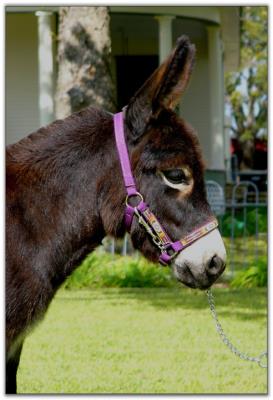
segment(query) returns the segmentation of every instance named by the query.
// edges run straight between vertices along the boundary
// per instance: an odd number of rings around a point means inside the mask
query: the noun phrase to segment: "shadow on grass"
[[[135,305],[136,301],[140,305],[144,303],[150,306],[163,309],[172,310],[180,308],[186,310],[201,310],[208,309],[208,305],[206,292],[183,288],[109,288],[72,291],[63,291],[58,297],[58,299],[68,301],[106,301],[111,306],[127,304],[132,300]],[[216,288],[212,290],[215,297],[216,310],[219,310],[219,315],[238,318],[243,320],[252,319],[262,319],[266,317],[267,313],[267,291],[265,288],[241,289],[228,289]]]

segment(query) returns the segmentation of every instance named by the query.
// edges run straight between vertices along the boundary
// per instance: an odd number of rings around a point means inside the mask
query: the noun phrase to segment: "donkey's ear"
[[[181,36],[177,41],[176,47],[164,63],[160,65],[130,100],[126,110],[126,121],[129,128],[135,138],[140,137],[144,132],[151,118],[156,118],[163,109],[174,109],[177,104],[189,81],[194,62],[195,54],[195,46],[190,43],[189,39],[185,36]]]

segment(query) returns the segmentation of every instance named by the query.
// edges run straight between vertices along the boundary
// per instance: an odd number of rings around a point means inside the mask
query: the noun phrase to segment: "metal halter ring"
[[[143,196],[138,192],[136,192],[132,194],[126,196],[125,202],[126,206],[133,207],[137,207],[142,201],[143,203]],[[133,206],[134,205],[129,204],[129,199],[132,197],[139,197],[140,200],[138,204]]]

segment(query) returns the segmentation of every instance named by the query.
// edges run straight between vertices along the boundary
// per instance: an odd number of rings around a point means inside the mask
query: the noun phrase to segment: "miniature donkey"
[[[89,107],[84,110],[42,128],[7,148],[6,163],[6,205],[6,249],[7,261],[6,284],[6,393],[16,393],[16,375],[25,334],[34,323],[42,317],[58,288],[87,255],[99,245],[105,236],[121,237],[125,234],[124,213],[124,203],[126,195],[113,133],[113,118],[108,112]],[[157,69],[132,98],[124,110],[124,129],[133,172],[138,187],[147,202],[173,240],[180,238],[202,224],[212,215],[206,197],[203,174],[203,165],[198,139],[190,126],[173,111],[189,81],[195,57],[195,49],[186,36],[178,38],[176,47],[166,61]],[[215,229],[182,251],[171,263],[176,278],[190,287],[204,289],[209,287],[223,271],[225,266],[225,250],[219,231]],[[158,261],[158,250],[142,228],[134,220],[130,232],[133,245],[152,261]]]

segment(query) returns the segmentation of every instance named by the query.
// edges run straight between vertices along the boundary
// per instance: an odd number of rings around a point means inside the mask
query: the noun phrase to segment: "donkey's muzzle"
[[[175,275],[178,280],[184,284],[192,288],[196,288],[204,290],[209,288],[217,279],[221,275],[225,268],[225,262],[215,255],[207,264],[203,273],[198,274],[195,272],[196,268],[192,263],[186,263],[181,266],[175,266]]]
[[[194,243],[183,251],[176,257],[173,268],[176,278],[186,285],[192,288],[207,289],[215,282],[224,271],[226,263],[226,251],[221,237],[218,230],[216,229]]]

